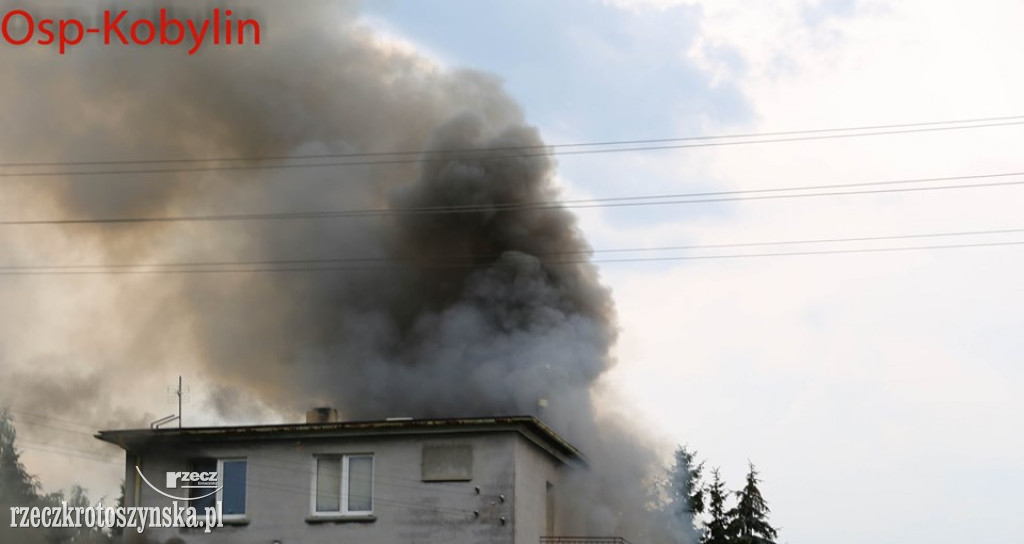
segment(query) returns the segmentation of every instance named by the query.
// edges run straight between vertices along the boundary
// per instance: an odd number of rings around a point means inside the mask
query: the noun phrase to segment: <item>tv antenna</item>
[[[177,388],[173,390],[168,386],[168,393],[176,397],[177,405],[178,409],[176,414],[171,414],[165,417],[151,423],[151,429],[158,429],[160,426],[177,420],[179,430],[182,426],[182,406],[183,400],[188,400],[190,389],[183,386],[183,379],[179,375]],[[172,403],[175,399],[169,398],[168,401]]]

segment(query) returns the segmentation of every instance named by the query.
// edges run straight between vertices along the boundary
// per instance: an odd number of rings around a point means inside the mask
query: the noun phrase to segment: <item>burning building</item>
[[[76,219],[53,227],[26,231],[12,252],[34,255],[72,255],[95,264],[81,275],[70,269],[63,287],[15,293],[19,296],[89,296],[105,318],[76,322],[78,343],[66,353],[48,353],[51,364],[33,366],[31,379],[15,374],[3,392],[13,399],[47,398],[48,410],[131,412],[116,393],[139,390],[172,361],[196,361],[186,372],[214,385],[203,406],[225,420],[296,412],[312,401],[337,407],[346,421],[375,421],[400,413],[423,421],[539,415],[552,430],[529,418],[508,424],[537,435],[542,444],[570,441],[587,454],[591,469],[559,475],[559,514],[585,534],[620,535],[653,543],[686,540],[649,512],[660,458],[641,428],[598,411],[600,380],[613,365],[617,327],[612,297],[589,260],[590,250],[570,211],[560,206],[552,152],[493,75],[441,66],[400,41],[361,24],[355,3],[238,2],[265,23],[260,47],[211,49],[193,57],[174,50],[78,46],[70,63],[38,63],[45,51],[5,56],[0,96],[11,108],[7,125],[26,127],[0,140],[5,155],[34,158],[22,171],[34,177],[10,179],[4,187],[11,210]],[[82,368],[90,368],[91,395],[33,392],[58,381],[72,390]],[[313,437],[312,430],[292,429],[286,450]],[[42,118],[58,120],[67,131],[32,130]],[[516,508],[546,496],[538,488]],[[517,429],[506,442],[530,444]],[[204,432],[189,429],[176,436],[191,440]],[[474,448],[474,470],[486,451]],[[307,448],[302,469],[308,471],[312,452]]]
[[[160,520],[141,533],[129,527],[126,539],[165,542],[178,538],[191,542],[245,543],[256,542],[346,542],[485,543],[534,544],[559,541],[559,535],[580,533],[559,509],[558,491],[569,471],[583,469],[587,461],[578,450],[532,416],[464,419],[418,420],[403,418],[370,422],[309,421],[305,424],[204,428],[104,431],[98,437],[126,449],[126,506],[157,509],[187,504],[202,513],[208,508],[219,512],[209,532],[204,528],[159,527]],[[182,474],[219,474],[213,478],[180,481]]]

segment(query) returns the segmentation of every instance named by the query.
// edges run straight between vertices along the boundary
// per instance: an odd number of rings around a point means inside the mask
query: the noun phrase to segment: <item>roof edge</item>
[[[577,462],[587,465],[587,460],[583,453],[536,417],[527,415],[513,416],[429,419],[376,420],[323,423],[271,424],[232,426],[187,427],[183,428],[104,430],[98,431],[95,438],[121,447],[126,450],[152,443],[183,441],[248,440],[282,440],[305,437],[364,436],[380,436],[390,434],[421,434],[435,432],[478,432],[515,430],[565,463]]]

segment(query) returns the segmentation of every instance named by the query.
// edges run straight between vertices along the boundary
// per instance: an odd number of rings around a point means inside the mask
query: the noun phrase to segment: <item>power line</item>
[[[416,510],[447,513],[457,515],[473,516],[473,510],[450,507],[434,506],[394,499],[383,498],[375,494],[372,499],[374,506],[380,505],[405,510]],[[247,485],[272,491],[295,494],[307,497],[311,496],[313,492],[312,488],[301,488],[284,484],[279,482],[271,482],[264,480],[252,479],[247,481]]]
[[[254,461],[249,459],[249,465],[273,468],[296,472],[308,472],[311,466],[308,460],[300,462],[281,460],[274,462],[264,460]],[[99,428],[94,424],[55,418],[38,414],[9,410],[13,413],[54,420],[67,424],[93,429]],[[422,478],[405,478],[392,475],[377,475],[374,479],[386,482],[407,482],[421,484]],[[103,452],[86,451],[53,444],[35,442],[35,445],[60,448],[92,454],[103,454]],[[52,429],[84,435],[95,438],[94,432],[86,432],[54,427],[48,427]],[[465,495],[465,491],[448,490],[440,489],[446,493],[456,493],[460,495]],[[388,483],[399,487],[419,487],[401,483]],[[18,420],[16,424],[40,425],[41,424]],[[22,438],[18,438],[17,442],[20,448],[20,443],[27,442]]]
[[[284,460],[273,462],[262,460],[257,461],[249,460],[249,466],[273,468],[286,471],[305,474],[309,473],[311,466],[308,461],[300,462],[291,462]],[[393,476],[376,475],[374,484],[392,487],[405,488],[419,488],[422,482],[421,478],[404,478]],[[104,452],[78,449],[54,444],[35,442],[19,437],[18,447],[25,443],[38,447],[51,447],[70,452],[102,457]],[[23,424],[36,425],[70,433],[94,437],[94,434],[62,428],[49,426],[31,422],[19,421],[19,425]],[[467,496],[466,490],[461,490],[438,488],[434,492],[456,496]],[[70,424],[92,427],[88,425],[63,420]],[[64,453],[55,450],[54,453]]]
[[[642,258],[610,259],[591,261],[595,263],[614,263],[637,262],[699,260],[733,259],[746,258],[824,255],[845,254],[883,253],[934,250],[955,249],[979,247],[992,247],[1024,245],[1024,240],[1020,241],[973,243],[940,245],[881,248],[788,252],[745,254],[666,257]]]
[[[12,414],[19,415],[26,417],[40,418],[70,425],[83,427],[89,429],[96,429],[97,427],[92,424],[58,418],[42,414],[12,409],[8,409]]]
[[[300,461],[291,461],[280,459],[273,462],[265,460],[250,460],[249,465],[271,468],[277,468],[286,471],[308,473],[311,468],[310,460]],[[394,475],[376,475],[375,479],[397,487],[419,487],[419,485],[409,485],[422,483],[422,479],[417,477],[402,477]],[[69,424],[94,429],[99,428],[93,424],[53,418],[37,414],[29,414],[36,416],[63,422]],[[459,490],[438,488],[440,492],[465,495],[465,490]],[[67,429],[51,428],[74,433],[86,434],[91,437],[95,437],[94,433],[84,433]],[[51,444],[35,443],[39,445],[51,446]],[[25,441],[19,438],[18,445]],[[59,448],[64,446],[52,445]],[[19,420],[18,424],[25,423]]]
[[[949,127],[952,128],[974,128],[973,124],[1009,121],[1024,121],[1024,116],[1008,116],[880,125],[733,134],[650,139],[618,140],[609,141],[519,146],[500,146],[484,148],[452,148],[432,150],[428,149],[396,151],[292,155],[288,156],[266,156],[195,158],[70,161],[0,163],[0,168],[19,167],[80,166],[222,162],[253,162],[262,161],[355,158],[433,154],[446,154],[494,151],[508,151],[627,145],[641,145],[663,143],[728,139],[771,137],[840,132],[868,131],[946,125],[971,125],[966,127]]]
[[[16,448],[34,449],[70,455],[83,456],[94,458],[98,460],[108,460],[116,454],[110,455],[106,455],[104,452],[92,450],[86,450],[65,446],[55,444],[43,443],[19,439],[15,445]]]
[[[88,460],[101,463],[112,464],[122,464],[124,461],[95,456],[91,455],[77,454],[64,451],[34,446],[25,446],[17,445],[18,450],[19,449],[46,452],[59,455],[66,457],[71,457]]]
[[[1024,181],[1000,181],[981,183],[848,191],[830,191],[836,189],[887,186],[975,179],[989,179],[1022,176],[1024,172],[1000,173],[922,178],[810,186],[796,186],[762,189],[615,197],[508,204],[439,206],[407,208],[390,208],[230,214],[213,214],[186,216],[130,216],[110,218],[79,218],[0,221],[0,226],[157,223],[317,219],[439,214],[557,209],[578,209],[664,205],[675,205],[798,198],[969,189],[1024,185]],[[792,193],[798,191],[826,191],[795,194],[764,194],[769,193]]]
[[[303,168],[318,168],[410,164],[467,159],[494,161],[544,157],[601,154],[772,143],[849,138],[1009,126],[1024,124],[1024,116],[993,119],[1016,119],[1012,121],[948,126],[931,126],[941,122],[900,125],[889,125],[895,127],[914,127],[839,134],[830,132],[866,129],[823,129],[760,134],[806,134],[801,136],[753,139],[737,141],[698,141],[703,140],[744,137],[740,135],[612,142],[568,144],[549,146],[527,146],[415,152],[410,151],[321,155],[306,155],[290,157],[267,157],[208,159],[145,159],[121,161],[93,161],[38,163],[8,163],[0,167],[20,167],[102,165],[159,164],[217,162],[304,160],[334,158],[357,158],[381,156],[406,156],[414,153],[427,156],[408,158],[353,160],[320,163],[229,165],[175,168],[163,168],[0,173],[0,178],[182,173],[192,173],[216,171],[249,171]],[[557,151],[558,147],[581,146],[605,146],[626,144],[626,147]],[[631,143],[660,142],[674,142],[688,141],[690,142],[660,145],[631,145]],[[505,150],[524,151],[516,154],[494,155],[490,153]]]
[[[841,243],[973,236],[1020,233],[1024,232],[1024,228],[963,231],[859,237],[803,239],[797,240],[770,241],[712,244],[601,249],[587,249],[568,251],[555,251],[532,253],[534,257],[550,257],[580,255],[589,255],[593,253],[638,253],[642,252],[692,250],[832,243]],[[339,264],[394,264],[398,263],[417,264],[411,261],[386,257],[345,257],[321,259],[290,259],[202,262],[160,263],[118,263],[108,264],[0,266],[0,272],[15,271],[115,269],[238,266],[330,265]],[[433,264],[479,266],[473,263],[448,261],[446,264],[439,261],[452,258],[447,256],[443,256]],[[500,258],[502,254],[479,255],[479,259],[491,260]]]
[[[111,464],[122,464],[122,460],[105,457],[100,451],[95,453],[77,449],[47,444],[22,445],[20,440],[17,449],[45,452],[73,458],[89,460],[100,463]],[[474,512],[471,506],[464,509],[453,506],[447,506],[425,505],[393,498],[381,497],[376,494],[372,499],[375,506],[376,505],[398,509],[431,511],[451,514],[473,516]],[[273,482],[265,480],[251,478],[247,480],[246,485],[273,491],[310,496],[312,489],[288,485],[280,482]]]
[[[95,435],[90,432],[76,430],[59,427],[37,422],[22,420],[16,423],[19,425],[27,425],[33,427],[37,427],[60,431],[85,436],[92,437]]]
[[[378,271],[398,268],[393,264],[337,266],[308,266],[315,263],[330,264],[326,261],[309,260],[305,266],[288,265],[282,266],[271,263],[239,262],[183,263],[179,265],[165,265],[169,268],[149,268],[145,265],[120,265],[133,268],[79,269],[44,266],[0,269],[0,276],[116,275],[143,274],[191,274],[309,272]],[[878,253],[957,249],[966,248],[1012,246],[1024,244],[1023,241],[984,242],[938,245],[803,251],[655,257],[634,257],[630,258],[549,260],[543,262],[545,266],[676,261],[733,259],[797,256]],[[417,264],[418,268],[433,269],[466,268],[487,268],[494,264],[458,263]],[[233,266],[239,268],[213,268]],[[190,266],[199,268],[186,268]]]

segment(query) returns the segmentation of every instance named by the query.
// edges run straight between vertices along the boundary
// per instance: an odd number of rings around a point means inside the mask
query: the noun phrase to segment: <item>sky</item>
[[[1018,491],[1024,484],[1024,403],[1017,400],[1024,381],[1024,292],[1019,279],[1024,268],[1024,247],[1010,245],[940,250],[598,264],[603,280],[612,290],[619,316],[618,366],[604,378],[608,411],[632,417],[667,445],[688,444],[734,488],[740,485],[749,461],[757,465],[781,544],[1013,542],[1024,530]],[[495,74],[548,143],[648,139],[883,125],[1021,115],[1024,75],[1014,68],[1024,52],[1023,5],[1014,1],[953,2],[666,0],[405,0],[365,0],[361,17],[367,26],[453,70],[468,68]],[[566,199],[750,190],[1024,171],[1013,157],[1024,126],[1007,126],[869,137],[559,157],[558,180]],[[968,189],[578,210],[581,229],[596,250],[1021,229],[1022,188],[1013,185]],[[1024,240],[1024,233],[948,238],[782,246],[787,252]],[[65,485],[77,472],[53,466],[53,452],[29,449],[25,460],[49,488]],[[596,259],[778,252],[777,247],[595,255]],[[148,396],[147,414],[173,412],[162,393]],[[117,479],[117,464],[94,472],[95,482]],[[160,378],[170,384],[175,373],[162,367]]]
[[[1017,399],[1024,383],[1021,274],[1024,252],[1012,246],[927,251],[599,265],[620,313],[619,364],[606,381],[622,398],[612,409],[638,417],[667,441],[689,444],[734,487],[740,485],[749,459],[757,465],[782,543],[1010,542],[1020,537],[1024,516],[1015,492],[1024,482],[1024,404]],[[834,1],[625,0],[582,2],[366,2],[368,24],[453,66],[495,72],[552,144],[880,125],[1018,115],[1024,77],[1015,69],[1024,48],[1018,25],[1024,10],[1018,2]],[[851,183],[1020,171],[1015,156],[1023,128],[1011,126],[956,131],[627,154],[558,158],[566,198],[593,198]],[[582,227],[594,248],[605,249],[881,236],[1021,228],[1022,190],[1011,187],[581,211]],[[949,244],[948,239],[826,245],[825,249]],[[958,242],[1015,241],[1020,234],[954,238]]]

